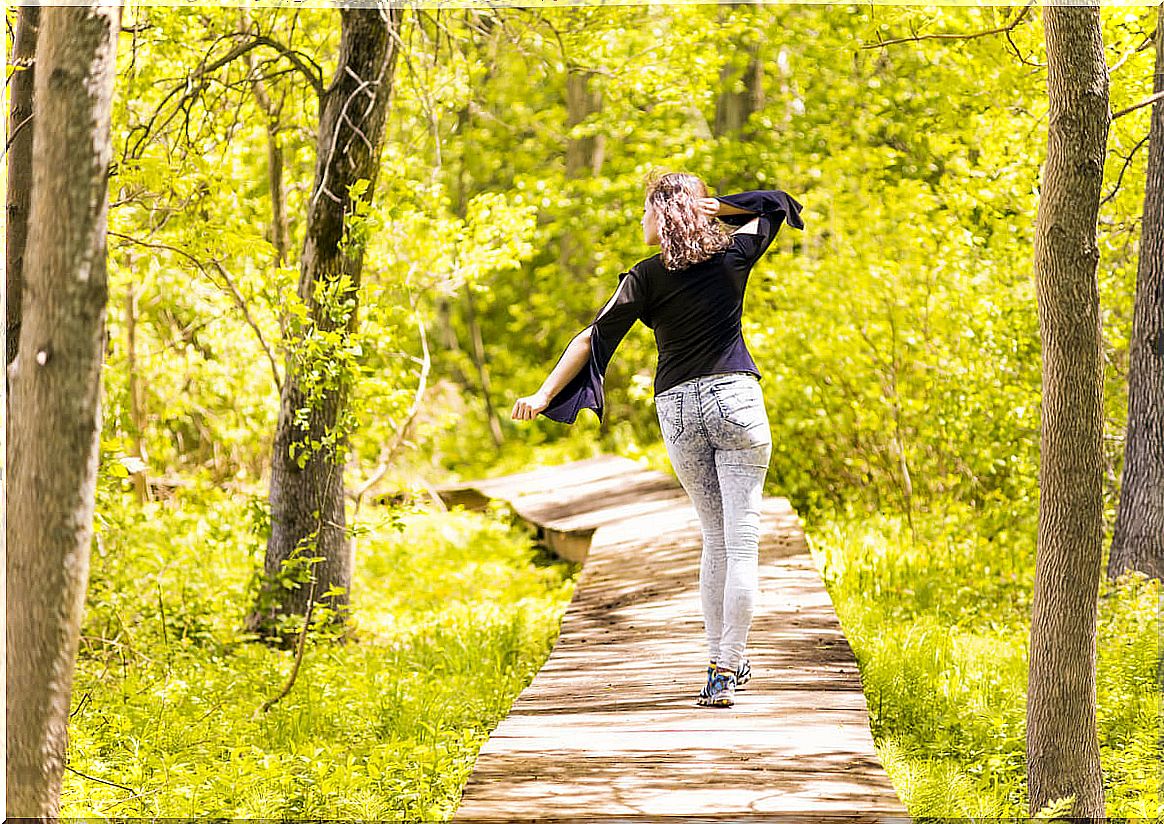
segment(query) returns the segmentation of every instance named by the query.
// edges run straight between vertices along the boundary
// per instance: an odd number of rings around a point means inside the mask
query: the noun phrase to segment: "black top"
[[[752,213],[720,216],[728,224],[740,226],[758,217],[758,234],[733,234],[731,246],[702,262],[677,271],[666,271],[660,253],[640,261],[620,275],[617,289],[592,322],[590,358],[577,375],[556,394],[542,413],[555,421],[572,424],[582,408],[591,408],[602,421],[604,408],[604,374],[613,353],[637,319],[653,329],[659,353],[653,389],[656,395],[682,382],[698,376],[737,371],[750,372],[762,378],[742,338],[741,321],[744,293],[751,269],[772,243],[782,221],[803,230],[799,203],[782,190],[756,190],[716,198]]]

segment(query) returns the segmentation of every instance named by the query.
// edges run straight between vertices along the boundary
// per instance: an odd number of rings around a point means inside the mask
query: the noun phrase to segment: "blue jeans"
[[[700,592],[710,661],[734,669],[742,663],[758,590],[758,552],[762,488],[772,449],[770,427],[759,381],[751,373],[731,372],[693,378],[654,396],[664,442],[676,475],[692,501],[701,525],[702,541]]]

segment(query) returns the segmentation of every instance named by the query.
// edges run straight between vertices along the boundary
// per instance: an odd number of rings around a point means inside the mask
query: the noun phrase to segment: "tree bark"
[[[271,191],[272,211],[272,223],[270,231],[270,239],[276,251],[276,262],[280,267],[286,263],[289,244],[289,227],[286,209],[286,189],[283,172],[284,157],[279,135],[280,131],[278,122],[272,119],[267,123],[269,186]],[[255,82],[256,89],[261,88],[261,83]]]
[[[572,128],[581,123],[588,117],[602,110],[602,91],[591,87],[591,73],[580,69],[567,72],[566,83],[567,128]],[[566,179],[574,179],[582,177],[584,172],[594,177],[601,173],[604,143],[599,140],[600,135],[569,139],[566,148]]]
[[[1105,815],[1096,721],[1096,636],[1097,592],[1102,556],[1102,359],[1097,273],[1097,215],[1110,117],[1108,69],[1105,62],[1098,7],[1049,7],[1043,9],[1048,65],[1049,120],[1048,145],[1036,225],[1034,263],[1042,352],[1042,406],[1039,521],[1030,646],[1026,745],[1030,810],[1033,814],[1055,799],[1074,795],[1073,816],[1098,817]]]
[[[716,107],[712,129],[712,136],[717,139],[746,138],[749,131],[747,124],[752,115],[765,105],[764,66],[760,43],[749,38],[739,47],[747,59],[742,67],[738,59],[731,59],[721,68],[719,78],[720,90],[716,100]],[[730,177],[722,176],[713,183],[718,191],[725,191],[732,183]],[[725,20],[733,13],[731,7],[722,7],[721,14]],[[736,79],[742,79],[744,86],[742,92],[734,89]]]
[[[1113,579],[1126,569],[1137,570],[1153,578],[1164,579],[1164,100],[1152,104],[1140,252],[1128,370],[1128,414],[1121,488],[1107,573]],[[1164,5],[1160,6],[1155,37],[1156,63],[1153,93],[1164,93]]]
[[[27,68],[16,71],[10,82],[10,113],[8,133],[12,142],[8,150],[6,259],[6,365],[12,362],[18,350],[21,315],[22,275],[28,229],[28,211],[32,178],[33,114],[36,44],[40,10],[38,6],[20,6],[14,40],[13,63]]]
[[[100,428],[100,385],[107,295],[106,262],[107,177],[111,158],[110,118],[121,7],[46,7],[41,10],[35,94],[37,113],[33,126],[35,143],[24,277],[20,354],[12,367],[12,431],[7,544],[7,815],[14,817],[57,818],[67,743],[67,722],[88,576]]]
[[[350,278],[348,299],[356,301],[363,258],[362,246],[345,244],[345,220],[354,207],[348,188],[360,180],[369,181],[364,198],[370,199],[375,188],[397,53],[402,8],[362,9],[341,9],[341,41],[337,72],[322,99],[314,186],[308,208],[306,236],[301,258],[298,294],[308,308],[314,328],[326,333],[341,328],[315,299],[316,284]],[[302,469],[289,453],[293,445],[303,446],[334,432],[349,398],[346,379],[338,388],[326,389],[310,410],[305,426],[295,422],[296,411],[306,405],[305,379],[296,366],[294,352],[288,358],[273,452],[270,488],[271,530],[265,560],[266,582],[255,610],[247,619],[248,629],[269,637],[277,634],[268,621],[280,614],[306,615],[309,586],[287,590],[272,582],[283,564],[303,547],[324,560],[311,567],[316,592],[323,594],[338,586],[343,594],[327,596],[338,624],[344,621],[351,576],[351,561],[345,526],[343,470],[348,439],[342,431],[334,448],[313,451]],[[355,329],[356,315],[353,310],[341,332],[348,334]]]

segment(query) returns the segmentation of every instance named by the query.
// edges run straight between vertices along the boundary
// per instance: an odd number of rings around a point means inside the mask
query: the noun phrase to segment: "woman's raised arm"
[[[712,217],[723,215],[753,214],[752,210],[742,209],[724,202],[714,197],[709,198],[702,198],[699,202],[701,207],[705,213]]]

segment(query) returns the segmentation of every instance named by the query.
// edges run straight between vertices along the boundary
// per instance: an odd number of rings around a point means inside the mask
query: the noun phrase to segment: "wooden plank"
[[[646,469],[636,462],[615,456],[601,456],[570,464],[571,472],[564,476],[560,467],[544,467],[508,476],[442,485],[436,490],[447,507],[461,505],[468,509],[482,509],[490,498],[505,499],[515,513],[524,520],[539,527],[539,540],[560,557],[579,564],[585,561],[594,531],[600,526],[625,517],[648,514],[673,505],[683,494],[670,477],[662,473]]]
[[[646,471],[642,465],[628,459],[616,456],[604,455],[589,459],[571,462],[569,471],[563,473],[561,465],[535,468],[526,472],[485,479],[466,480],[436,487],[439,494],[467,489],[476,490],[486,495],[507,500],[548,488],[547,484],[552,483],[554,489],[567,489],[607,479],[615,479],[633,472]]]
[[[594,529],[581,529],[570,531],[564,531],[556,529],[543,528],[541,535],[547,547],[560,557],[575,563],[583,563],[587,557],[593,534]]]
[[[560,818],[647,821],[653,816],[683,815],[685,820],[745,820],[759,812],[809,823],[845,813],[847,821],[909,821],[876,755],[858,668],[806,544],[797,516],[784,498],[764,498],[762,510],[759,594],[747,652],[754,674],[730,708],[700,708],[693,702],[705,679],[705,646],[698,585],[701,538],[698,520],[687,496],[672,478],[614,457],[545,468],[465,487],[493,496],[504,494],[516,513],[549,530],[593,530],[588,553],[551,656],[483,746],[453,820],[460,822]]]

